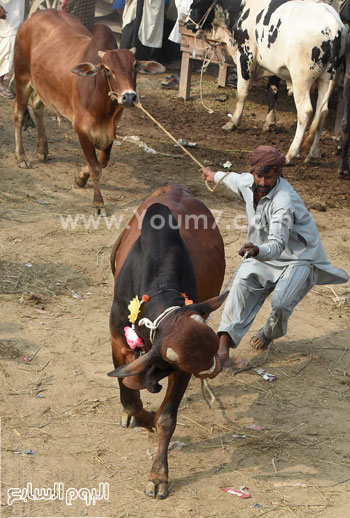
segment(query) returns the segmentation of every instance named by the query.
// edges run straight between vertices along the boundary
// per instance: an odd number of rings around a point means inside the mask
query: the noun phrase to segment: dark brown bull
[[[14,106],[14,113],[16,144],[16,158],[20,167],[29,168],[31,166],[25,155],[22,142],[22,126],[29,99],[33,94],[33,106],[38,132],[38,154],[40,160],[46,161],[48,157],[48,145],[43,123],[43,111],[44,105],[57,115],[61,115],[72,122],[73,127],[77,134],[88,165],[82,169],[75,181],[78,186],[83,187],[91,175],[94,188],[93,207],[96,214],[105,214],[104,204],[100,189],[100,179],[102,168],[107,166],[117,127],[123,112],[123,107],[133,106],[137,102],[136,79],[137,72],[156,73],[165,71],[163,66],[155,62],[137,62],[132,52],[126,49],[118,50],[112,31],[105,25],[97,24],[91,34],[76,17],[53,9],[47,9],[35,13],[20,26],[16,38],[14,60],[14,68],[17,94]],[[95,154],[99,149],[99,157]]]
[[[221,369],[217,354],[218,346],[218,336],[204,321],[210,312],[218,308],[226,298],[226,294],[219,296],[225,269],[224,248],[222,238],[209,209],[192,195],[184,185],[169,185],[154,192],[140,207],[115,244],[111,257],[111,264],[115,279],[115,291],[110,320],[113,360],[115,368],[109,375],[119,377],[120,396],[123,407],[122,426],[126,427],[137,424],[151,430],[156,429],[158,436],[158,451],[151,470],[146,490],[147,495],[162,499],[168,495],[168,446],[176,425],[178,408],[192,374],[200,378],[216,376]],[[145,388],[152,392],[159,392],[162,387],[158,382],[168,376],[168,385],[164,400],[155,415],[143,408],[139,390]],[[125,332],[131,325],[127,306],[135,296],[145,300],[134,322],[135,332],[144,342],[144,351],[126,341]]]

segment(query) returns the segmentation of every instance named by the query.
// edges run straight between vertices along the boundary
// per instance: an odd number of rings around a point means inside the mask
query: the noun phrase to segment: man
[[[0,16],[0,95],[11,100],[14,96],[12,93],[4,83],[5,75],[10,73],[12,71],[14,50],[14,46],[17,30],[24,17],[25,0],[1,0],[1,6],[6,16]]]
[[[342,270],[334,267],[327,259],[315,222],[299,196],[281,174],[285,161],[285,156],[271,146],[260,146],[250,154],[250,172],[244,174],[215,172],[209,167],[203,167],[201,171],[202,177],[209,182],[222,182],[245,201],[248,220],[248,242],[237,252],[244,258],[237,272],[224,308],[218,332],[220,337],[219,356],[224,367],[232,365],[229,355],[229,349],[237,347],[240,341],[249,329],[257,313],[270,293],[274,292],[271,303],[271,313],[264,326],[251,340],[252,348],[261,349],[268,347],[272,340],[286,335],[289,317],[296,306],[315,284],[334,284],[347,282],[349,276]]]

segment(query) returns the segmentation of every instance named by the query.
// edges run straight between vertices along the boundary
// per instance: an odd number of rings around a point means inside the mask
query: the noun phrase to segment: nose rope
[[[159,127],[170,139],[174,141],[176,145],[180,147],[200,168],[204,167],[182,144],[169,132],[142,106],[139,100],[135,105],[140,109]],[[224,177],[217,182],[213,189],[211,188],[206,179],[205,182],[206,186],[210,192],[214,192],[219,185],[229,173],[226,173]]]
[[[153,346],[155,334],[159,326],[167,316],[173,312],[181,307],[182,306],[171,306],[164,310],[153,322],[149,319],[145,317],[139,320],[138,325],[140,326],[144,325],[146,328],[150,329],[150,341]]]
[[[107,71],[105,71],[106,78],[108,85],[109,88],[108,97],[110,97],[112,101],[117,101],[118,103],[118,97],[119,97],[118,93],[112,90],[110,83],[108,78]]]

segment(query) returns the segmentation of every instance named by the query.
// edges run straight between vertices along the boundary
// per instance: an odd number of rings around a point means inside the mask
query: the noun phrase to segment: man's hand
[[[0,6],[0,19],[6,19],[7,13],[7,12],[4,7]]]
[[[238,251],[239,255],[243,257],[246,255],[247,258],[249,258],[257,256],[259,252],[259,247],[255,245],[252,243],[248,242]]]
[[[214,182],[214,177],[216,173],[216,172],[209,167],[207,166],[208,167],[203,167],[200,169],[200,173],[201,173],[203,179],[209,182]]]

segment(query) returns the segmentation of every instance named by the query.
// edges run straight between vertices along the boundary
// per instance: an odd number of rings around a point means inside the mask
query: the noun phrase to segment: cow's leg
[[[154,413],[146,411],[143,407],[143,404],[140,395],[140,391],[128,388],[123,384],[122,379],[118,379],[120,388],[120,398],[123,408],[123,412],[121,418],[121,426],[126,428],[128,427],[141,426],[153,432],[154,422],[155,417]]]
[[[349,158],[350,132],[350,52],[347,57],[346,68],[346,72],[344,78],[343,95],[344,107],[343,114],[341,122],[341,160],[339,166],[338,171],[340,178],[345,179],[350,179]]]
[[[48,146],[47,139],[44,126],[43,115],[44,105],[39,96],[36,93],[33,97],[33,110],[37,127],[38,137],[38,145],[37,149],[38,155],[40,161],[46,162],[48,158]]]
[[[107,166],[109,162],[113,142],[105,149],[100,151],[99,154],[98,159],[101,166],[103,168],[107,167]]]
[[[250,85],[251,77],[251,62],[245,64],[243,71],[242,68],[240,59],[237,59],[237,83],[236,104],[234,112],[231,119],[221,128],[224,130],[229,131],[238,126],[243,112],[244,107],[248,94]],[[239,53],[237,53],[237,57],[239,57]]]
[[[78,133],[80,143],[88,164],[88,171],[93,183],[94,192],[93,199],[94,215],[106,215],[103,199],[100,190],[100,179],[102,168],[100,163],[97,158],[95,148],[86,135],[81,133]],[[87,171],[84,167],[79,175],[75,179],[75,183],[80,187],[85,185],[88,177],[87,175]]]
[[[276,76],[271,76],[266,87],[266,91],[268,104],[268,111],[265,122],[263,128],[264,131],[268,131],[276,126],[276,121],[275,106],[277,101],[278,95],[278,91],[281,79]]]
[[[312,81],[304,81],[300,80],[297,83],[293,82],[293,92],[297,113],[297,126],[295,135],[291,145],[286,156],[286,163],[290,163],[291,160],[299,155],[300,149],[308,122],[312,115],[312,106],[310,96],[310,92]]]
[[[25,155],[22,138],[22,130],[25,113],[27,109],[29,99],[33,91],[29,74],[22,77],[16,77],[16,95],[14,103],[14,114],[15,136],[15,154],[18,165],[22,168],[30,168],[32,167]]]
[[[335,83],[335,81],[331,81],[329,74],[325,74],[319,78],[318,85],[318,92],[317,103],[314,117],[307,136],[303,144],[302,148],[304,152],[309,152],[304,162],[308,162],[313,158],[320,158],[320,150],[319,146],[322,130],[328,111],[328,100]]]
[[[166,498],[168,494],[168,447],[172,436],[176,426],[178,408],[189,382],[191,375],[181,371],[177,371],[168,377],[168,385],[166,394],[164,400],[155,417],[155,425],[158,437],[158,449],[156,457],[153,463],[146,489],[147,496],[155,497],[162,499]]]

